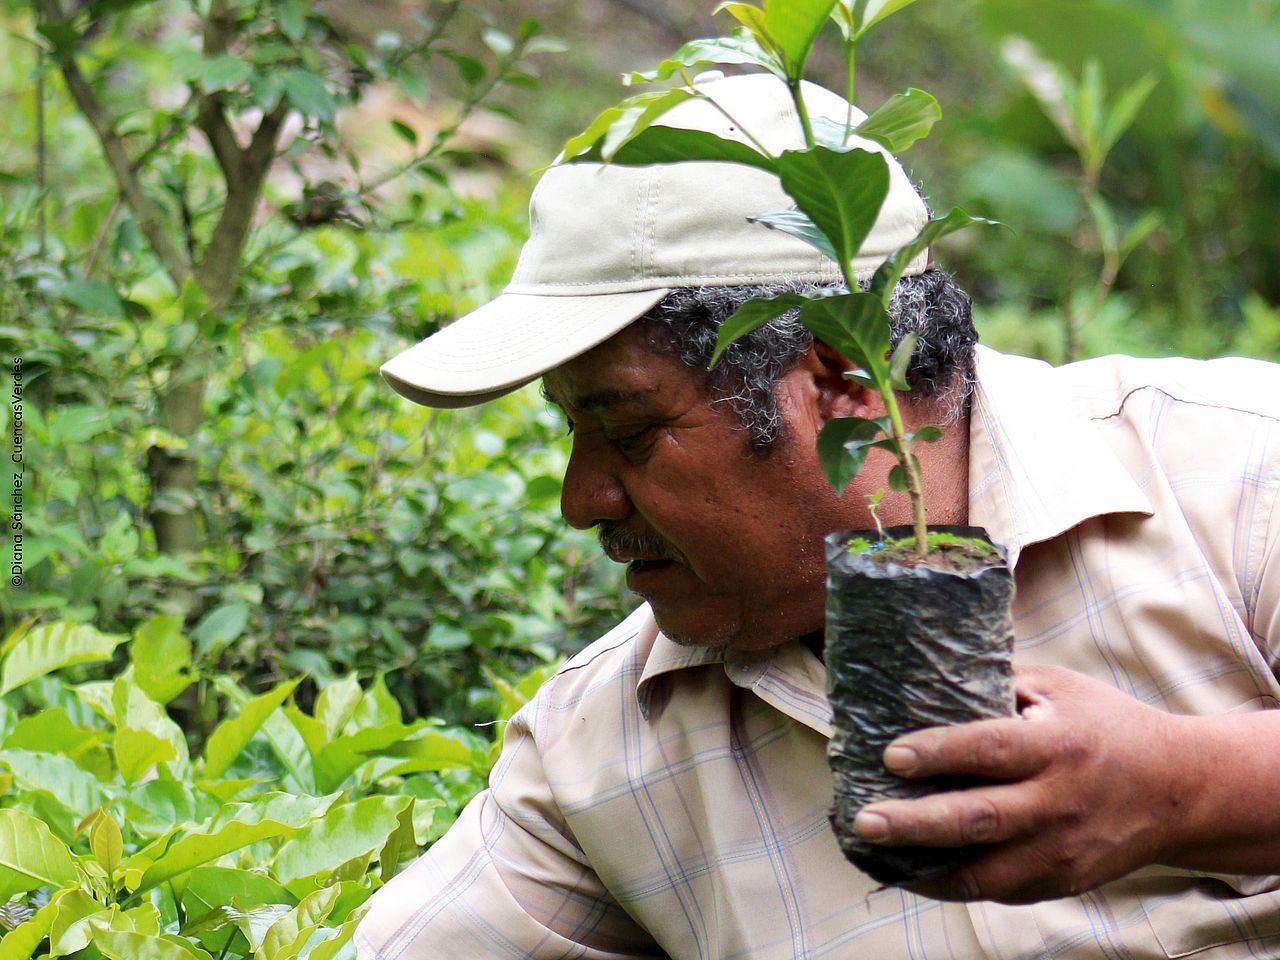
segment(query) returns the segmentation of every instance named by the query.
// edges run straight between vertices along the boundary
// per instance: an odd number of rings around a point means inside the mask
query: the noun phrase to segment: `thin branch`
[[[114,130],[114,120],[95,94],[76,63],[72,50],[57,50],[55,55],[68,90],[80,111],[94,130],[124,200],[133,214],[142,232],[171,278],[180,286],[190,273],[190,265],[174,242],[160,209],[142,187],[122,139]]]
[[[230,191],[240,188],[243,170],[243,150],[240,146],[226,118],[223,94],[219,91],[198,97],[197,126],[206,134]],[[226,53],[235,29],[235,12],[225,0],[214,0],[203,26],[203,51],[206,58]]]
[[[248,147],[243,151],[237,176],[228,178],[226,201],[197,270],[197,277],[209,296],[211,307],[219,309],[228,303],[234,290],[244,244],[257,208],[263,182],[275,157],[276,141],[288,110],[287,104],[282,101],[275,109],[263,117]]]

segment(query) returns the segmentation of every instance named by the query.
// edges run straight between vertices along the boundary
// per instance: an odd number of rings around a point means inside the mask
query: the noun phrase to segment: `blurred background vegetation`
[[[557,512],[563,429],[532,388],[474,411],[427,412],[397,398],[376,376],[379,362],[500,291],[515,262],[535,173],[597,111],[621,96],[620,72],[653,65],[685,39],[726,31],[704,4],[670,0],[438,0],[431,2],[316,0],[2,0],[0,21],[0,350],[24,358],[24,586],[0,593],[5,631],[32,617],[80,621],[126,635],[157,614],[176,614],[191,645],[193,683],[172,704],[191,732],[207,724],[209,678],[231,673],[252,690],[303,673],[302,702],[339,677],[383,678],[407,713],[467,724],[500,714],[502,681],[544,670],[603,631],[629,602],[589,535],[567,531]],[[962,233],[939,256],[978,298],[983,338],[997,346],[1057,360],[1109,352],[1280,355],[1280,7],[1278,0],[924,0],[885,23],[863,48],[858,96],[866,108],[913,84],[941,100],[945,121],[906,159],[937,209],[960,204],[1009,228]],[[1128,93],[1135,115],[1102,162],[1089,136]],[[815,75],[839,89],[842,74],[818,49]]]

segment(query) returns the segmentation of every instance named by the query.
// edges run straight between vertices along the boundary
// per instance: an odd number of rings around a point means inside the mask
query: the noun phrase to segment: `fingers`
[[[1019,779],[1028,777],[1042,770],[1054,755],[1054,731],[1021,717],[971,723],[955,727],[929,728],[900,737],[886,748],[883,758],[886,770],[899,776],[913,778],[940,775],[972,775],[995,779]]]
[[[1033,833],[1042,824],[1041,805],[1037,799],[1038,791],[1023,784],[1007,784],[936,794],[908,801],[884,801],[867,805],[855,817],[854,828],[862,839],[875,844],[951,847],[998,843]]]

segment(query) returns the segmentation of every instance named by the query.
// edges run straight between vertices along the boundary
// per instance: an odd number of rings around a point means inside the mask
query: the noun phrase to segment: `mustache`
[[[634,530],[616,521],[603,520],[597,524],[597,536],[602,550],[613,562],[624,562],[638,555],[647,559],[664,560],[683,562],[684,558],[679,551],[658,535]]]

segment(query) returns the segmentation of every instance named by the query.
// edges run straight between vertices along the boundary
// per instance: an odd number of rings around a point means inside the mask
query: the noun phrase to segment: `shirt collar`
[[[1096,423],[1080,413],[1072,396],[1058,388],[1054,368],[1043,361],[1001,354],[981,346],[977,349],[977,385],[970,409],[969,463],[970,477],[969,524],[986,529],[993,540],[1005,548],[1012,567],[1026,546],[1053,538],[1094,517],[1118,513],[1152,514],[1151,502],[1099,433]]]

